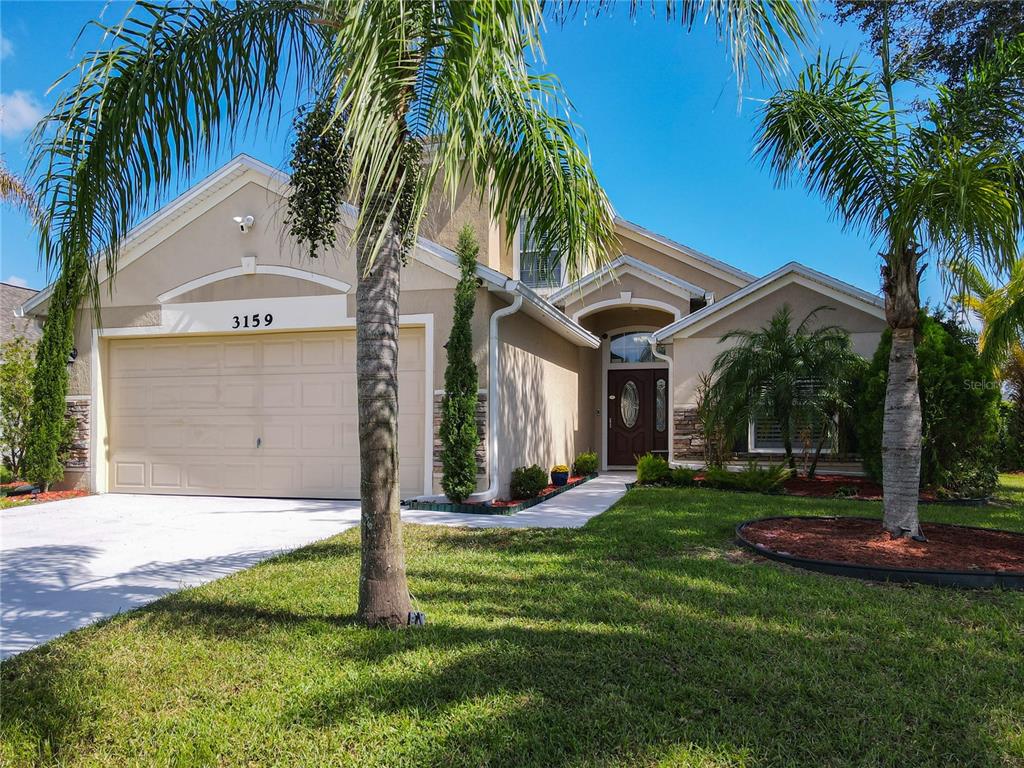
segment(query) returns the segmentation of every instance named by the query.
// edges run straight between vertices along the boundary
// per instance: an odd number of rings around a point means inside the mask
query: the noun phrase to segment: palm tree
[[[5,163],[0,159],[0,200],[22,209],[34,217],[37,212],[35,199],[31,191],[24,181],[8,169]]]
[[[101,26],[107,44],[72,71],[78,75],[35,135],[34,167],[45,209],[42,243],[46,261],[68,267],[95,253],[114,275],[121,240],[134,221],[163,194],[177,174],[192,172],[225,134],[267,118],[280,108],[286,86],[330,106],[334,121],[344,121],[345,197],[360,206],[353,236],[357,254],[357,359],[362,509],[362,558],[359,615],[368,625],[406,623],[409,607],[400,529],[397,465],[397,349],[399,266],[423,216],[427,196],[439,177],[451,199],[464,181],[492,191],[492,213],[516,222],[528,214],[542,250],[558,249],[569,275],[578,274],[591,258],[603,259],[613,241],[610,209],[570,120],[567,102],[555,77],[533,73],[530,63],[541,56],[542,1],[488,2],[465,0],[407,0],[403,3],[368,0],[242,0],[229,6],[184,0],[169,4],[140,2],[118,26]],[[732,42],[735,61],[782,62],[783,40],[803,37],[802,17],[783,0],[683,1],[677,7],[691,24],[699,10]],[[94,276],[88,273],[94,301],[100,299]]]
[[[782,185],[799,175],[808,189],[829,201],[845,227],[867,231],[881,245],[882,277],[887,322],[893,333],[883,430],[884,528],[896,537],[922,538],[917,514],[921,453],[921,411],[914,335],[920,306],[919,283],[926,252],[940,263],[978,263],[998,269],[1007,267],[1015,255],[1024,216],[1020,138],[1024,117],[1024,37],[997,45],[992,57],[980,62],[957,90],[940,88],[927,110],[927,121],[915,123],[895,106],[893,91],[895,77],[890,66],[886,22],[880,77],[851,60],[820,56],[799,75],[796,84],[770,98],[761,109],[756,152]]]
[[[997,287],[977,264],[969,263],[950,266],[950,270],[960,290],[952,298],[961,309],[974,315],[982,325],[979,337],[979,349],[982,359],[999,369],[1009,361],[1024,356],[1021,344],[1024,337],[1024,258],[1018,256],[1009,267],[1005,283]]]
[[[719,343],[733,345],[716,356],[711,369],[712,384],[708,395],[718,406],[718,412],[731,414],[733,432],[753,420],[770,420],[778,425],[787,462],[791,468],[795,468],[793,442],[798,430],[808,427],[813,431],[828,431],[825,420],[832,421],[837,414],[829,411],[833,382],[843,378],[845,372],[855,359],[848,333],[837,326],[828,325],[812,328],[819,313],[830,308],[822,307],[811,311],[794,330],[792,309],[784,304],[774,314],[766,326],[756,330],[737,329],[722,336]]]

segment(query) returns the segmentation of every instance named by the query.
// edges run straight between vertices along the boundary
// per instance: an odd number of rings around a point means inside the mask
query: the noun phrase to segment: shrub
[[[7,466],[0,465],[0,484],[7,484],[13,482],[15,478],[13,473]]]
[[[999,407],[999,429],[997,441],[998,468],[1003,471],[1016,471],[1024,468],[1024,410],[1019,403],[1012,401],[1003,401]]]
[[[441,405],[442,415],[439,433],[442,445],[441,456],[443,471],[441,484],[446,496],[458,504],[475,491],[477,474],[476,451],[480,439],[476,419],[478,396],[478,372],[473,359],[472,338],[472,324],[477,286],[476,268],[479,249],[472,229],[467,224],[460,232],[457,249],[460,262],[461,276],[455,292],[454,320],[446,348],[445,392]]]
[[[19,335],[5,344],[0,351],[0,357],[4,361],[0,365],[0,457],[5,468],[10,470],[12,476],[23,475],[25,453],[28,441],[32,398],[33,380],[35,368],[34,345]]]
[[[583,476],[594,474],[598,471],[599,462],[596,452],[584,452],[577,456],[573,465],[573,474]]]
[[[63,478],[64,470],[63,461],[69,441],[69,420],[66,415],[66,399],[69,377],[68,364],[74,344],[75,315],[88,267],[85,257],[70,256],[54,287],[42,336],[37,348],[36,365],[33,382],[33,398],[30,416],[29,436],[25,457],[25,480],[40,483],[44,489]]]
[[[922,415],[922,452],[921,485],[960,494],[960,489],[975,494],[991,481],[982,495],[987,495],[995,486],[995,451],[998,438],[998,408],[1000,393],[990,368],[980,360],[973,336],[947,321],[942,314],[930,316],[922,312],[920,320],[920,339],[917,348]],[[864,387],[857,400],[855,421],[858,429],[858,441],[865,469],[874,480],[882,481],[881,443],[886,383],[892,334],[887,330],[883,335],[864,380]]]
[[[637,484],[642,485],[655,485],[663,483],[669,479],[670,473],[669,465],[666,459],[652,454],[648,454],[638,459],[637,466]]]
[[[697,471],[685,468],[676,468],[671,471],[669,479],[672,486],[679,487],[690,487],[696,485],[696,479]]]
[[[733,490],[764,493],[776,493],[781,491],[784,482],[792,476],[793,470],[783,464],[773,465],[766,469],[759,468],[753,463],[743,470],[738,472],[731,472],[723,468],[708,468],[704,473],[702,484],[706,487],[727,490]]]
[[[548,474],[539,466],[535,464],[528,467],[518,467],[513,470],[510,485],[510,495],[513,500],[530,499],[536,497],[548,484]]]

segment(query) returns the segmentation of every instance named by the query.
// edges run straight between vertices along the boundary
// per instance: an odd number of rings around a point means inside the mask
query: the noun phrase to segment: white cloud
[[[4,282],[9,285],[25,288],[29,288],[29,283],[25,278],[18,276],[14,275],[10,275]]]
[[[0,134],[5,138],[15,138],[32,129],[44,114],[43,108],[39,101],[29,92],[21,90],[16,90],[11,93],[0,93]]]
[[[0,31],[0,60],[6,59],[14,54],[14,47],[9,38],[8,38]]]

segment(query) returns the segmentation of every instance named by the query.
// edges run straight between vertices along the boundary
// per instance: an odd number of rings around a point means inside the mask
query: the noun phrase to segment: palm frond
[[[806,188],[831,203],[844,225],[867,229],[875,235],[879,232],[894,201],[893,169],[891,163],[890,113],[877,83],[870,72],[857,66],[857,62],[820,56],[799,75],[795,87],[782,90],[765,102],[760,111],[755,154],[771,171],[779,185],[787,185],[800,176]]]
[[[0,160],[0,200],[25,210],[33,218],[38,217],[38,207],[33,193],[22,179],[8,169],[4,163]]]
[[[1006,284],[993,291],[980,302],[979,313],[983,321],[983,327],[979,339],[979,346],[982,357],[996,368],[1004,364],[1014,348],[1019,346],[1024,335],[1024,259],[1018,259],[1011,269]]]
[[[921,246],[927,249],[940,261],[958,269],[972,261],[994,270],[1007,269],[1015,258],[1024,210],[1024,191],[1021,187],[1020,167],[1016,159],[997,144],[975,150],[955,137],[944,137],[941,147],[933,136],[927,143],[916,143],[905,156],[904,168],[909,178],[899,192],[894,213],[886,223],[890,240],[896,251],[909,246]]]
[[[144,211],[159,199],[178,173],[189,173],[215,149],[223,133],[247,128],[278,105],[280,84],[290,69],[298,82],[316,76],[320,39],[311,21],[314,8],[294,0],[242,0],[233,6],[139,2],[118,25],[94,24],[104,33],[104,47],[87,57],[57,83],[70,84],[36,132],[31,167],[37,178],[42,211],[42,252],[48,264],[100,255],[112,275],[122,238]]]
[[[724,39],[741,94],[752,61],[762,77],[775,81],[788,70],[787,45],[801,46],[807,43],[811,34],[817,28],[818,10],[810,0],[656,0],[629,0],[629,15],[634,18],[642,13],[663,16],[666,20],[680,23],[689,32],[699,23],[713,27],[718,38]],[[620,0],[565,0],[547,3],[557,20],[564,23],[568,18],[581,12],[604,13],[623,5]]]

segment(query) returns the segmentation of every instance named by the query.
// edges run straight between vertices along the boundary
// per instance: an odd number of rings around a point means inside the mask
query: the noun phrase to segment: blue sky
[[[779,190],[751,156],[758,101],[770,92],[753,72],[745,87],[741,109],[726,50],[709,28],[698,27],[689,35],[678,25],[645,15],[630,21],[625,5],[608,16],[572,20],[563,27],[550,27],[545,37],[546,66],[560,77],[575,107],[577,121],[585,131],[597,173],[618,212],[626,218],[760,276],[793,259],[876,293],[879,287],[877,250],[864,236],[844,232],[823,203],[799,188]],[[20,172],[26,160],[26,140],[33,118],[53,103],[47,89],[87,51],[94,34],[74,45],[83,24],[103,14],[107,21],[118,20],[128,7],[124,3],[76,2],[0,2],[0,90],[4,110],[0,149],[9,167]],[[47,282],[31,231],[19,212],[0,209],[0,279],[41,287]],[[204,172],[243,150],[281,169],[286,167],[289,114],[271,130],[226,143]],[[858,30],[823,21],[814,47],[853,53],[863,44]],[[933,271],[928,271],[922,293],[933,300],[941,297],[941,287]],[[185,189],[193,179],[180,179],[177,189]]]

